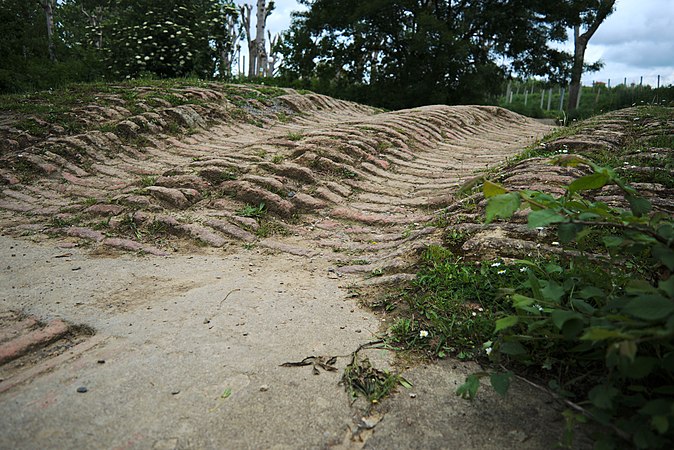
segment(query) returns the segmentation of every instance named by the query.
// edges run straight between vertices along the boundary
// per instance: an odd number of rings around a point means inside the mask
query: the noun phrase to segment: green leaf
[[[555,326],[560,330],[561,330],[566,322],[570,320],[578,319],[582,320],[583,316],[578,313],[573,311],[559,310],[554,310],[551,314],[551,319]]]
[[[553,302],[554,303],[558,303],[565,294],[564,288],[555,282],[549,281],[546,285],[541,291],[543,298],[547,301]]]
[[[508,193],[495,196],[490,199],[486,208],[486,223],[489,223],[496,218],[509,218],[519,209],[521,202],[520,197],[518,193]]]
[[[630,335],[622,333],[621,332],[605,328],[596,327],[592,327],[585,332],[579,339],[581,340],[594,341],[600,341],[610,339],[627,339],[631,337]]]
[[[528,224],[529,228],[545,227],[551,224],[563,222],[567,219],[565,217],[559,214],[554,211],[547,209],[541,209],[543,210],[533,211],[528,215]]]
[[[624,312],[640,319],[655,321],[663,320],[673,313],[674,313],[674,301],[657,295],[644,295],[628,302],[623,309]]]
[[[574,240],[579,232],[583,229],[582,225],[570,223],[561,223],[558,227],[558,234],[560,242],[564,243],[568,243]]]
[[[661,399],[656,399],[650,401],[643,406],[639,411],[640,413],[652,416],[661,415],[666,415],[672,412],[672,406],[674,406],[671,400]]]
[[[623,238],[616,236],[608,235],[610,236],[603,236],[602,240],[603,240],[604,245],[608,248],[613,248],[618,247],[625,241]]]
[[[499,349],[501,353],[511,355],[513,356],[524,355],[528,353],[523,345],[516,341],[507,341],[502,344]]]
[[[669,422],[668,417],[663,415],[653,416],[651,420],[651,424],[660,434],[664,434],[668,431],[669,427]]]
[[[660,260],[662,264],[666,266],[670,270],[674,270],[674,251],[670,248],[666,247],[663,245],[658,245],[653,247],[652,252],[653,256],[659,260]]]
[[[658,285],[658,288],[662,291],[666,293],[670,298],[674,298],[674,276],[670,275],[668,279],[664,281],[660,281]]]
[[[483,192],[485,197],[488,198],[494,197],[498,195],[506,194],[507,190],[501,186],[488,180],[486,180],[483,185]]]
[[[601,409],[611,409],[613,404],[613,399],[618,395],[620,391],[614,387],[609,385],[596,385],[589,393],[589,399],[592,403],[592,404]]]
[[[608,175],[604,173],[594,173],[589,175],[581,177],[575,180],[568,186],[568,190],[570,193],[574,193],[578,191],[596,189],[600,188],[604,186],[608,183],[610,179]]]
[[[535,299],[518,294],[514,294],[512,297],[513,305],[516,309],[519,309],[533,305],[536,301]]]
[[[600,298],[605,298],[606,295],[604,291],[599,288],[595,286],[586,286],[578,292],[579,296],[584,299],[597,298],[602,299]]]
[[[650,212],[651,208],[651,203],[647,200],[645,198],[629,194],[625,196],[630,206],[631,210],[635,217],[640,217]]]
[[[487,374],[479,373],[477,374],[472,374],[468,376],[463,384],[457,388],[456,395],[460,396],[464,399],[474,399],[480,386],[480,379]]]
[[[638,348],[637,343],[632,340],[626,340],[618,343],[618,347],[620,355],[624,357],[629,359],[630,361],[634,361]]]
[[[407,389],[411,389],[413,386],[413,384],[401,376],[398,376],[398,380],[399,384]]]
[[[497,332],[511,327],[518,323],[519,319],[517,316],[513,316],[511,315],[497,320],[495,324],[495,332]]]
[[[508,391],[510,386],[510,382],[513,375],[513,372],[506,372],[504,373],[492,373],[490,376],[490,381],[493,388],[497,393],[503,397],[505,397]]]
[[[571,301],[571,305],[577,310],[584,314],[592,315],[595,311],[594,307],[588,303],[582,300],[576,299],[572,299]]]
[[[581,164],[589,164],[588,160],[579,156],[571,154],[571,155],[568,154],[564,155],[560,155],[552,159],[550,163],[554,165],[558,165],[564,167],[576,167]]]
[[[232,389],[230,388],[226,388],[221,395],[220,398],[225,399],[231,396],[232,392]]]

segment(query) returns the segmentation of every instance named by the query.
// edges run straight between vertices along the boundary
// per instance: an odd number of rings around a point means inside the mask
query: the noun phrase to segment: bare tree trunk
[[[94,42],[95,48],[99,49],[99,50],[103,48],[103,31],[101,25],[103,21],[105,16],[105,12],[102,6],[97,7],[91,12],[87,12],[82,5],[81,10],[82,12],[87,18],[91,27],[95,30],[96,36],[96,41]]]
[[[581,34],[579,25],[574,25],[574,54],[571,81],[569,92],[568,107],[569,112],[575,110],[578,101],[578,97],[581,86],[581,80],[584,67],[584,56],[589,41],[600,25],[613,10],[616,0],[601,0],[594,18],[593,22],[588,24],[587,30]]]
[[[256,34],[255,41],[256,51],[255,76],[264,76],[267,66],[267,55],[265,41],[265,35],[266,21],[268,16],[267,11],[268,5],[265,0],[257,0],[256,15]]]
[[[280,34],[276,34],[276,35],[272,37],[271,32],[267,31],[270,44],[270,49],[269,53],[268,64],[266,72],[266,77],[273,77],[278,59],[279,54],[278,49],[281,42],[281,38]]]
[[[257,60],[257,54],[255,45],[255,41],[252,37],[251,32],[251,19],[252,5],[246,4],[240,6],[240,12],[241,18],[247,41],[249,53],[248,72],[248,77],[253,77],[255,72],[255,64]]]
[[[53,14],[54,0],[40,0],[39,3],[43,9],[45,13],[46,19],[47,31],[48,47],[49,57],[52,62],[56,61],[56,56],[54,40],[53,33],[54,35],[54,18]]]

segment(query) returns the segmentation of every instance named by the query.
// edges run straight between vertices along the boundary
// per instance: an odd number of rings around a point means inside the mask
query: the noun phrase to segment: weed
[[[255,155],[256,156],[262,159],[267,158],[265,157],[269,154],[268,153],[267,151],[263,149],[258,149],[260,150],[256,150]]]
[[[261,203],[257,206],[247,204],[235,214],[239,215],[237,216],[259,219],[265,216],[267,211],[265,203]]]
[[[410,389],[412,385],[400,375],[381,370],[374,368],[367,357],[360,357],[357,351],[352,354],[352,359],[345,369],[341,381],[353,402],[359,395],[363,395],[369,403],[374,404],[378,403],[381,399],[389,395],[400,385]]]
[[[288,230],[279,222],[275,220],[266,219],[258,220],[259,226],[255,233],[258,237],[265,238],[273,235],[277,235],[286,236],[290,234]]]
[[[298,132],[288,132],[287,137],[288,140],[293,141],[298,141],[302,139],[303,138],[303,134]]]
[[[149,187],[154,185],[158,177],[159,176],[153,175],[149,175],[141,177],[140,181],[140,185],[143,187]]]
[[[98,199],[94,197],[89,197],[84,200],[83,203],[86,206],[92,206],[98,203]]]
[[[285,157],[283,155],[277,154],[272,157],[271,162],[275,164],[278,164],[284,161],[285,159]]]
[[[277,120],[281,123],[285,124],[290,122],[291,120],[290,116],[287,114],[283,112],[279,112],[278,114],[277,112]]]

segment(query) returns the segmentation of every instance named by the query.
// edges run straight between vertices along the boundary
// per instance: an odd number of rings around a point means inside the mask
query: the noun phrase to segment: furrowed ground
[[[484,227],[481,218],[484,199],[470,188],[481,180],[479,172],[512,161],[504,170],[488,172],[508,187],[559,190],[581,170],[549,166],[546,157],[560,151],[599,151],[612,155],[628,141],[643,139],[650,151],[624,155],[636,174],[650,160],[664,161],[656,175],[671,182],[671,153],[648,139],[672,124],[670,119],[656,121],[635,109],[615,113],[528,151],[536,159],[511,160],[552,128],[496,107],[438,106],[387,112],[310,93],[268,87],[179,82],[144,82],[140,84],[75,86],[66,91],[0,98],[0,224],[3,254],[0,353],[0,447],[231,448],[538,448],[554,446],[563,427],[546,398],[524,385],[517,387],[517,400],[503,400],[488,394],[471,404],[455,397],[454,390],[476,366],[449,359],[433,365],[418,365],[404,374],[413,386],[379,405],[351,405],[338,383],[341,373],[303,367],[278,367],[310,356],[339,356],[334,366],[342,370],[353,350],[379,336],[391,319],[359,308],[353,287],[414,279],[420,251],[432,244],[452,242],[467,258],[520,257],[532,251],[560,251],[518,220]],[[641,185],[671,211],[671,186],[666,183]],[[389,352],[369,350],[368,357],[384,368],[393,361]]]

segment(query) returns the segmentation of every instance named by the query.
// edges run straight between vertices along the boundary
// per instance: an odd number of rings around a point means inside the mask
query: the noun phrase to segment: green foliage
[[[570,56],[547,45],[550,41],[566,39],[564,29],[557,17],[553,18],[547,2],[523,2],[516,0],[489,2],[411,1],[305,0],[308,11],[297,13],[281,47],[283,55],[282,76],[294,86],[391,109],[441,103],[483,103],[495,99],[499,92],[506,70],[522,73],[551,76],[558,80],[566,71]],[[502,61],[509,61],[509,67],[502,67]],[[526,34],[512,30],[527,30]]]
[[[241,210],[237,211],[237,215],[244,217],[254,218],[258,219],[264,217],[267,211],[265,203],[261,203],[257,206],[246,204]]]
[[[450,251],[438,246],[430,246],[424,254],[423,267],[414,283],[414,292],[405,298],[414,312],[417,320],[402,319],[393,326],[390,331],[396,342],[410,346],[427,349],[434,354],[449,353],[457,355],[461,358],[475,357],[480,353],[483,342],[491,337],[496,317],[500,314],[511,310],[501,288],[508,286],[519,286],[527,280],[526,273],[521,271],[522,267],[506,266],[503,261],[494,261],[478,263],[467,262],[456,256]],[[420,331],[427,331],[430,335],[421,338]]]
[[[207,78],[213,77],[217,69],[218,57],[216,50],[228,44],[229,37],[223,24],[227,22],[229,16],[235,13],[232,3],[213,0],[150,0],[124,0],[117,3],[114,18],[103,26],[104,35],[108,37],[105,44],[109,68],[116,77],[136,77],[143,73],[151,73],[163,77],[178,77],[192,74]]]
[[[556,227],[560,242],[579,243],[595,234],[603,244],[605,257],[591,260],[582,254],[567,259],[557,264],[521,261],[527,268],[528,280],[519,287],[515,285],[508,296],[513,312],[503,312],[496,322],[494,338],[485,344],[492,361],[519,365],[548,373],[551,387],[584,407],[591,418],[602,424],[611,426],[638,448],[670,448],[674,442],[674,279],[674,223],[670,215],[651,211],[651,204],[617,176],[615,172],[578,157],[562,156],[556,162],[567,165],[585,164],[593,168],[593,173],[575,180],[561,197],[530,191],[517,192],[521,205],[533,209],[529,214],[529,227]],[[621,190],[629,208],[621,209],[588,199],[583,193],[614,183]],[[509,194],[494,195],[490,200],[495,216],[507,218],[514,212],[509,203],[500,202],[498,197]],[[474,374],[457,392],[460,396],[473,397],[484,374]],[[603,436],[600,444],[613,445],[610,437]],[[496,389],[504,390],[504,384],[497,383]]]

